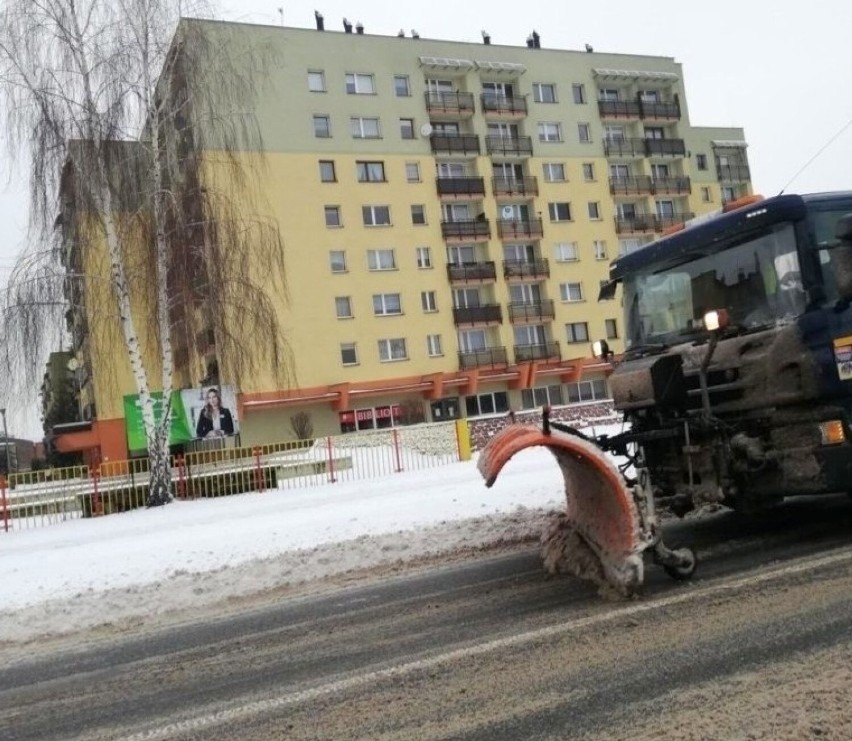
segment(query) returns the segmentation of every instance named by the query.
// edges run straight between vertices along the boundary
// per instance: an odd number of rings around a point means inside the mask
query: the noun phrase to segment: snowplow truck
[[[625,353],[615,359],[604,341],[594,342],[592,352],[613,362],[608,384],[615,409],[624,416],[620,434],[594,437],[551,420],[544,408],[541,428],[512,423],[489,440],[477,462],[489,486],[512,455],[530,446],[545,446],[552,452],[564,475],[567,507],[542,538],[542,555],[548,570],[573,572],[627,595],[642,585],[645,551],[674,578],[690,578],[697,562],[691,548],[669,548],[663,541],[659,513],[664,510],[681,516],[712,502],[754,515],[789,496],[852,492],[852,191],[803,195],[751,196],[718,212],[680,225],[661,238],[613,261],[599,300],[614,300],[620,285],[625,335]]]

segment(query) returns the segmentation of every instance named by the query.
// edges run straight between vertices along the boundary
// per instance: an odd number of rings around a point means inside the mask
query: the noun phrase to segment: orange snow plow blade
[[[539,429],[523,425],[510,425],[491,438],[480,454],[478,467],[489,487],[493,484],[502,468],[515,453],[539,445],[548,448],[554,456],[563,474],[567,504],[566,512],[542,535],[542,555],[547,569],[553,573],[566,571],[614,589],[621,594],[629,594],[643,582],[642,552],[645,548],[640,538],[639,517],[632,495],[619,471],[605,454],[592,443],[577,436],[556,433],[546,434]]]

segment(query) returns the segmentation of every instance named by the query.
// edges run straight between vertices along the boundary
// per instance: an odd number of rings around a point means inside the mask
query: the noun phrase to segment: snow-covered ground
[[[542,531],[547,512],[564,506],[561,473],[546,449],[525,450],[509,462],[493,488],[486,489],[473,461],[361,481],[341,482],[305,489],[269,491],[201,501],[177,501],[165,507],[72,521],[43,528],[0,534],[0,641],[22,642],[41,635],[77,631],[101,625],[135,624],[186,611],[200,610],[226,601],[337,574],[537,537]]]

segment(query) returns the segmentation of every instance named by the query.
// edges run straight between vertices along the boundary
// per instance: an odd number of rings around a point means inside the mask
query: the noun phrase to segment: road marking
[[[715,595],[769,582],[785,577],[852,561],[852,548],[845,547],[829,555],[787,565],[769,571],[728,582],[695,589],[646,602],[628,605],[605,613],[545,627],[446,652],[432,657],[413,661],[320,685],[312,688],[252,702],[231,708],[217,710],[188,719],[172,722],[150,730],[123,737],[123,741],[153,741],[172,738],[182,733],[196,733],[205,729],[313,700],[336,693],[356,689],[381,680],[399,678],[412,673],[457,660],[483,655],[500,649],[513,648],[554,636],[558,636],[588,627]]]

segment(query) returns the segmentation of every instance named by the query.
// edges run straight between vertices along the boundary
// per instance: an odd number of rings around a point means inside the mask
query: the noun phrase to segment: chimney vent
[[[483,30],[481,32],[483,39],[483,43],[486,45],[490,45],[491,41],[491,37],[489,33],[487,31]]]
[[[315,10],[315,14],[316,28],[319,31],[324,31],[324,20],[323,16],[320,12]]]
[[[357,34],[362,35],[364,34],[364,28],[363,24],[359,21],[356,25],[355,29],[356,29]]]
[[[534,30],[532,31],[531,37],[533,41],[533,47],[536,48],[541,48],[540,43],[540,37],[538,33]]]
[[[344,16],[343,21],[343,25],[345,33],[347,33],[351,34],[352,32],[352,25]]]

